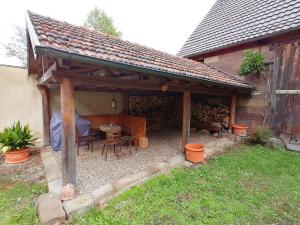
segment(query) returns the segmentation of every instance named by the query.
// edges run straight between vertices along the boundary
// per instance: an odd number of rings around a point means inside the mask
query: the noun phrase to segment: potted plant
[[[5,163],[20,163],[28,160],[29,158],[29,151],[28,146],[34,146],[34,141],[38,138],[34,138],[28,124],[22,127],[19,121],[15,122],[11,127],[7,127],[1,132],[0,133],[0,152],[4,155],[5,159]]]
[[[261,52],[250,50],[245,50],[244,53],[244,58],[242,63],[240,66],[239,71],[239,75],[241,76],[245,76],[249,74],[254,74],[258,75],[259,74],[265,70],[265,66],[266,60],[265,62],[265,57]]]

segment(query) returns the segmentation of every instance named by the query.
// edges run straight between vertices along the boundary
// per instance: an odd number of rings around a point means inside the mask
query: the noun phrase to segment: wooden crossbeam
[[[57,68],[56,62],[54,62],[49,68],[42,76],[39,80],[38,83],[39,81],[39,85],[44,85],[48,83],[52,80],[53,70],[54,72]]]
[[[300,90],[276,90],[276,94],[300,94]]]
[[[72,81],[75,87],[81,85],[92,86],[93,90],[94,88],[99,86],[100,91],[102,87],[115,88],[119,88],[129,90],[144,90],[161,91],[162,83],[160,79],[140,80],[135,80],[123,79],[116,77],[104,77],[93,75],[88,75],[76,73],[66,70],[58,70],[53,72],[53,76],[55,80],[59,80],[63,78],[68,78],[72,79]],[[182,92],[186,90],[189,90],[194,93],[201,94],[208,94],[228,96],[233,94],[234,92],[233,90],[223,89],[219,87],[218,88],[214,87],[207,87],[201,84],[195,85],[191,85],[187,82],[188,83],[178,83],[173,81],[169,81],[163,84],[168,84],[168,91],[175,92]]]

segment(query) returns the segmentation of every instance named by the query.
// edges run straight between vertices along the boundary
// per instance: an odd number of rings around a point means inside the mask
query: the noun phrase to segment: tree
[[[120,37],[121,37],[121,32],[117,30],[118,29],[114,26],[113,19],[106,14],[105,11],[101,10],[97,7],[94,8],[94,9],[90,11],[86,20],[84,24],[85,27],[91,28],[97,31],[99,31],[113,36]]]
[[[6,56],[11,57],[15,57],[19,59],[23,66],[26,66],[27,64],[27,46],[26,33],[24,28],[19,26],[15,26],[15,32],[13,37],[12,37],[10,42],[6,45],[5,46],[6,52]]]

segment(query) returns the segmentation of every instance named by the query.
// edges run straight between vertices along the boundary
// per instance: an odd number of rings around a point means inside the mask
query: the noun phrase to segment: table
[[[109,130],[113,129],[113,130],[117,131],[121,131],[121,126],[120,126],[116,124],[107,124],[105,125],[100,125],[99,128],[101,131],[106,132]]]

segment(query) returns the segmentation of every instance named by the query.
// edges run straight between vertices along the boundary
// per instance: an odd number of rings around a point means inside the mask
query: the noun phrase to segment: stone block
[[[114,187],[117,192],[138,182],[147,177],[149,177],[155,173],[156,171],[155,169],[149,168],[148,169],[140,171],[140,172],[133,174],[123,178],[118,179],[114,184]]]
[[[155,171],[159,172],[168,168],[169,167],[169,163],[164,162],[161,162],[157,163],[151,166],[151,168]]]
[[[190,167],[194,165],[193,163],[189,161],[185,161],[184,164],[185,167]]]
[[[93,198],[91,194],[82,194],[71,200],[63,202],[63,206],[69,219],[70,219],[75,215],[82,215],[89,210],[89,209],[94,207],[95,205],[94,199]]]
[[[52,193],[48,192],[50,193],[44,194],[39,196],[37,202],[38,210],[38,214],[39,220],[42,225],[54,225],[64,223],[65,219],[65,212],[63,208],[62,204],[57,194],[56,193]]]
[[[103,186],[94,190],[91,194],[96,204],[103,202],[110,198],[114,193],[115,195],[115,189],[113,185],[111,184],[107,184]]]
[[[62,180],[60,179],[55,179],[55,180],[48,182],[48,188],[49,192],[53,192],[59,195],[60,195],[63,185],[62,187]]]
[[[184,156],[182,155],[177,155],[175,156],[174,156],[167,160],[167,161],[170,165],[170,167],[182,166],[184,163],[186,161]]]

